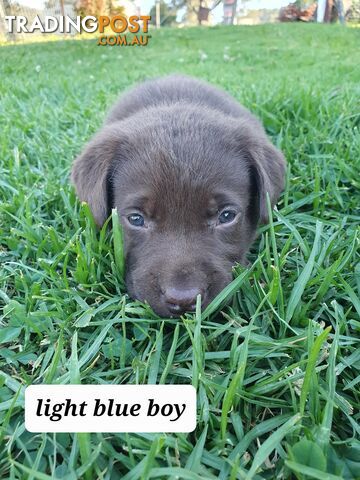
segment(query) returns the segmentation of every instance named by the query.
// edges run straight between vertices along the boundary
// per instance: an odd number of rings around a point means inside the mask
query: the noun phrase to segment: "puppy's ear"
[[[111,175],[113,160],[115,156],[119,141],[117,131],[111,127],[107,127],[98,133],[86,146],[83,152],[74,161],[71,174],[71,180],[74,185],[79,199],[88,203],[96,223],[99,227],[104,223],[110,212],[111,204],[110,206],[111,193],[109,190],[109,179]]]
[[[266,139],[250,149],[251,164],[253,168],[257,189],[259,216],[260,223],[266,224],[269,220],[268,216],[267,201],[267,194],[268,192],[272,208],[276,204],[281,193],[284,188],[285,183],[286,161],[282,153],[276,148]]]

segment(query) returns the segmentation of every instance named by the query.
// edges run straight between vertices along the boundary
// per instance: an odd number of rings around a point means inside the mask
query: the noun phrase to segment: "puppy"
[[[126,283],[130,296],[148,303],[161,316],[178,316],[195,308],[197,295],[201,293],[202,307],[206,306],[232,280],[232,265],[245,262],[245,256],[255,236],[258,224],[267,222],[267,193],[273,206],[276,202],[284,186],[285,160],[282,154],[270,143],[260,122],[246,109],[225,92],[202,81],[186,76],[172,75],[163,78],[147,81],[126,92],[111,111],[100,132],[96,134],[73,164],[72,179],[80,200],[88,202],[97,225],[102,225],[115,206],[124,230],[124,243],[126,267]]]

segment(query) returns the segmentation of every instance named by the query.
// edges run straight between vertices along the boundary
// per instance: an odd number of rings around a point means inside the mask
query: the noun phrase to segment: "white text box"
[[[25,393],[25,428],[31,432],[166,432],[181,432],[185,433],[193,431],[196,426],[196,389],[190,385],[33,385],[26,388]]]

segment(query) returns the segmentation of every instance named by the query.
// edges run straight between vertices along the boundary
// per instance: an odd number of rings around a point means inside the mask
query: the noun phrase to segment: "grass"
[[[0,419],[0,477],[12,479],[244,479],[360,479],[359,407],[360,399],[360,304],[359,227],[360,111],[359,30],[317,25],[273,25],[257,27],[223,27],[153,32],[148,48],[98,47],[94,41],[72,41],[10,46],[0,48],[0,198],[0,303],[2,310],[0,337]],[[79,204],[67,179],[71,161],[100,124],[107,109],[124,88],[143,79],[176,71],[190,73],[224,87],[262,119],[272,140],[284,151],[289,163],[288,186],[268,226],[263,227],[250,253],[251,269],[235,268],[233,283],[204,311],[178,320],[158,319],[149,308],[124,295],[119,232],[96,231],[87,207]],[[24,388],[31,383],[193,383],[198,391],[198,421],[196,431],[190,434],[29,434],[24,427]],[[222,308],[224,296],[234,294],[231,305]]]

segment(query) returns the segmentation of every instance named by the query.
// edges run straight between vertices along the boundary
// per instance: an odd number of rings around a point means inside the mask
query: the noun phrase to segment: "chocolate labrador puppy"
[[[173,75],[147,81],[126,92],[111,111],[103,127],[87,145],[73,165],[72,178],[79,198],[88,203],[97,224],[101,226],[115,206],[124,229],[126,264],[126,282],[129,294],[134,298],[148,302],[160,316],[177,316],[194,309],[197,295],[201,294],[203,308],[232,280],[232,266],[237,262],[245,262],[245,256],[254,238],[258,224],[267,222],[267,192],[274,206],[284,186],[285,162],[283,155],[270,143],[260,122],[246,109],[225,92],[202,81],[186,76]]]

